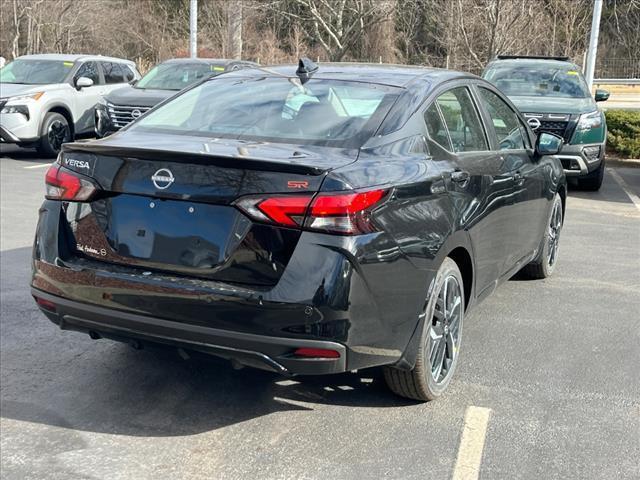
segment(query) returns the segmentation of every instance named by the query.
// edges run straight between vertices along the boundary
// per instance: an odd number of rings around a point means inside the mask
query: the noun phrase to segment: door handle
[[[516,186],[522,186],[525,180],[523,175],[518,171],[517,173],[516,171],[512,177]]]
[[[457,183],[464,184],[468,182],[470,178],[470,174],[466,171],[457,170],[451,173],[451,179],[452,181]]]

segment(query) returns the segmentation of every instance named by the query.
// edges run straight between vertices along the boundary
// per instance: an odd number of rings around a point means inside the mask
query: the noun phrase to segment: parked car
[[[298,65],[248,69],[219,76],[187,89],[116,134],[93,142],[66,144],[58,160],[46,174],[47,193],[40,214],[33,252],[32,293],[44,314],[62,328],[133,343],[136,347],[156,342],[203,351],[232,360],[236,366],[252,366],[284,374],[328,374],[384,365],[389,388],[400,395],[420,400],[436,399],[451,381],[459,356],[464,315],[503,282],[520,270],[532,278],[543,278],[554,272],[566,198],[566,179],[556,155],[562,139],[543,132],[537,139],[513,105],[493,85],[473,75],[445,70],[377,65],[324,64],[319,68],[305,59]]]
[[[26,147],[35,147],[43,155],[54,156],[59,152],[62,144],[84,135],[92,135],[94,131],[94,108],[102,96],[130,81],[141,78],[134,63],[127,60],[102,56],[41,54],[21,56],[0,70],[0,140],[4,143],[13,143]]]
[[[95,115],[95,132],[98,139],[118,130],[143,114],[152,107],[175,94],[186,87],[202,79],[230,71],[257,66],[254,62],[235,60],[200,58],[179,58],[166,61],[154,67],[139,81],[111,92],[96,106]]]
[[[580,187],[587,190],[599,190],[604,177],[606,137],[607,128],[604,114],[597,108],[596,103],[609,99],[608,91],[597,89],[593,98],[578,66],[569,61],[568,57],[539,57],[499,55],[496,59],[488,64],[482,76],[498,87],[520,110],[535,132],[549,132],[561,136],[564,140],[560,157],[566,175],[576,179]]]

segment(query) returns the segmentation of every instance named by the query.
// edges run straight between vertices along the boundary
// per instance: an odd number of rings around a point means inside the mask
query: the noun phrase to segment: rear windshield
[[[18,59],[0,69],[0,82],[6,83],[27,84],[50,84],[63,83],[74,66],[74,62],[58,60]]]
[[[303,85],[298,78],[278,77],[226,78],[222,76],[190,89],[132,125],[131,130],[176,134],[263,141],[344,147],[360,146],[377,128],[397,96],[400,89],[357,82],[312,79]]]
[[[581,73],[570,67],[561,68],[535,65],[522,65],[518,66],[496,65],[487,70],[483,76],[508,96],[531,96],[577,98],[585,98],[591,96]]]
[[[199,63],[190,64],[188,63],[170,63],[158,65],[151,70],[137,83],[136,88],[147,89],[173,90],[178,91],[203,78],[219,74],[224,72],[225,67],[221,65],[215,65]]]

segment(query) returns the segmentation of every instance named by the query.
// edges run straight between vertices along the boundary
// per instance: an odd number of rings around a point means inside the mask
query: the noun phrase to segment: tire
[[[425,318],[415,365],[412,370],[400,370],[393,367],[384,367],[384,377],[389,388],[397,395],[420,401],[431,401],[441,396],[450,383],[458,363],[465,306],[463,280],[457,264],[451,258],[446,258],[437,273],[434,288],[425,303]],[[446,312],[443,316],[443,295],[448,297]],[[442,356],[442,361],[438,363],[438,356]]]
[[[72,134],[67,119],[61,114],[54,112],[48,112],[44,118],[41,129],[40,141],[37,147],[37,151],[44,156],[49,157],[53,157],[57,155],[61,148],[62,144],[72,140]]]
[[[562,201],[560,196],[557,192],[554,197],[544,234],[540,244],[538,257],[522,269],[522,274],[526,277],[532,279],[543,279],[549,277],[553,272],[557,262],[560,236],[563,224],[563,220]]]
[[[591,191],[597,191],[600,189],[603,182],[605,166],[604,158],[603,158],[598,169],[590,173],[584,177],[578,179],[578,185],[582,190]]]

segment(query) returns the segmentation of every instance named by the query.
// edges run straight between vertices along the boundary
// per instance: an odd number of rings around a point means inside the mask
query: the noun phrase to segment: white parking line
[[[40,164],[28,166],[22,167],[25,169],[34,169],[47,167],[51,165],[51,163],[46,163],[44,164]]]
[[[461,438],[455,467],[452,478],[454,480],[474,480],[478,479],[483,450],[485,441],[487,428],[491,410],[487,408],[471,406],[466,409],[464,423],[464,427]]]
[[[613,169],[607,168],[608,173],[610,174],[640,211],[640,198],[634,193],[624,179]]]

